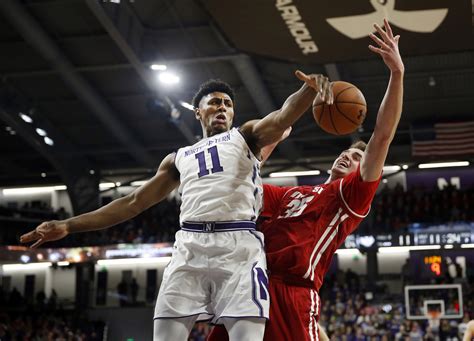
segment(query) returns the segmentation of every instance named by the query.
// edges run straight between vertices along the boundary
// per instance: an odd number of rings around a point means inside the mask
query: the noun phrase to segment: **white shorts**
[[[257,317],[268,318],[269,312],[269,299],[267,270],[263,242],[263,233],[251,230],[207,233],[183,231],[176,232],[176,240],[171,260],[164,273],[155,308],[154,318],[175,318],[199,315],[197,321],[210,320],[216,324],[221,317],[250,318]]]

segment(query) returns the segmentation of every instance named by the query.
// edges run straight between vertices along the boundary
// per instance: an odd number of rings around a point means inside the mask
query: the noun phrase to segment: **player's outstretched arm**
[[[132,218],[165,198],[179,183],[179,174],[174,163],[174,154],[169,154],[161,163],[155,176],[146,183],[128,195],[113,201],[107,205],[100,208],[94,211],[64,220],[44,222],[31,231],[21,236],[20,243],[26,243],[35,242],[31,247],[35,248],[46,242],[62,239],[71,233],[91,231],[103,229],[115,225]]]
[[[404,65],[398,49],[399,35],[394,37],[390,26],[386,18],[384,21],[385,30],[376,24],[374,26],[380,36],[380,38],[373,34],[369,35],[379,47],[369,45],[369,49],[381,56],[385,64],[390,70],[390,78],[388,86],[377,115],[376,123],[374,131],[366,148],[365,154],[361,161],[360,168],[363,181],[373,181],[378,179],[381,175],[390,144],[393,139],[402,113],[403,91]]]
[[[467,325],[466,330],[463,337],[463,341],[471,341],[474,337],[474,320],[471,320]]]
[[[257,152],[262,148],[267,145],[277,142],[287,128],[291,126],[309,109],[318,92],[326,103],[332,103],[332,87],[327,77],[313,74],[307,75],[299,70],[295,72],[296,77],[304,82],[303,86],[296,92],[289,96],[283,105],[280,109],[269,114],[260,120],[255,120],[247,122],[240,127],[240,130],[255,152]]]
[[[329,341],[329,337],[328,336],[324,330],[318,322],[318,327],[319,341]]]

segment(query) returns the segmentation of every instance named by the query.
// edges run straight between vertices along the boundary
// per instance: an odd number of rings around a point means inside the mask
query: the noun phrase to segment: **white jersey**
[[[243,137],[236,127],[231,130],[202,140],[193,145],[179,149],[176,154],[175,164],[180,174],[180,183],[179,192],[182,198],[180,220],[180,225],[184,222],[244,221],[255,221],[261,209],[263,189],[260,174],[260,161],[254,156]]]

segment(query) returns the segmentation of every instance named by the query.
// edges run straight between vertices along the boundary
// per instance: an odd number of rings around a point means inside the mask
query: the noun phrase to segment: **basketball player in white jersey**
[[[60,239],[71,233],[104,229],[130,219],[164,199],[177,186],[182,197],[180,220],[181,230],[177,232],[172,259],[165,271],[157,300],[155,312],[154,340],[186,340],[195,321],[206,319],[223,323],[228,331],[231,340],[262,340],[264,331],[265,321],[268,317],[269,297],[267,288],[266,265],[262,234],[255,231],[255,221],[261,207],[262,188],[259,173],[261,148],[277,141],[287,129],[309,108],[317,93],[328,103],[333,103],[330,81],[321,75],[306,75],[298,70],[295,75],[304,82],[303,86],[286,100],[281,109],[271,113],[262,119],[247,122],[239,128],[231,128],[234,116],[234,97],[232,89],[222,81],[210,81],[202,85],[193,101],[196,119],[200,121],[203,132],[203,139],[195,144],[178,150],[163,159],[155,176],[145,184],[126,196],[116,200],[97,210],[61,221],[44,222],[34,230],[22,236],[20,242],[35,242],[31,247],[37,247],[46,242]]]

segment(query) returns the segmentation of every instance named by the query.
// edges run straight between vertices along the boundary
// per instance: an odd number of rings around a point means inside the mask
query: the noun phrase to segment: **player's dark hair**
[[[215,92],[219,92],[227,94],[235,104],[234,97],[235,97],[234,90],[230,86],[230,85],[225,82],[218,79],[211,79],[201,84],[197,93],[193,96],[192,104],[194,108],[198,108],[200,102],[203,97],[211,93]]]
[[[365,152],[366,147],[367,145],[364,141],[360,140],[351,144],[350,148],[353,148],[358,149],[364,152]]]

